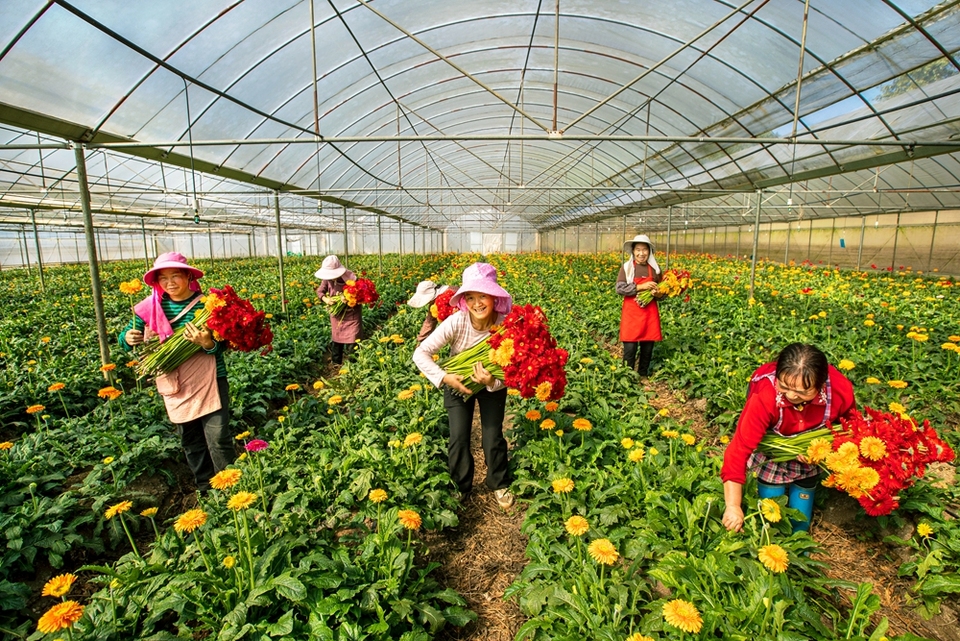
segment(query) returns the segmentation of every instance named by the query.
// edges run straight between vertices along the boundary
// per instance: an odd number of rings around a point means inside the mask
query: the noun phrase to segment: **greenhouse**
[[[0,631],[9,639],[400,639],[405,640],[960,639],[960,498],[952,462],[960,437],[960,2],[919,0],[512,0],[195,1],[7,0],[0,2],[0,476]]]

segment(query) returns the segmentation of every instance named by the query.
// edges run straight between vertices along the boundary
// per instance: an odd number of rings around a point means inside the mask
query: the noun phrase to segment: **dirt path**
[[[486,469],[480,438],[479,412],[476,412],[472,433],[471,446],[476,463],[473,492],[465,501],[459,514],[460,525],[428,539],[429,560],[443,564],[434,574],[441,585],[453,588],[467,600],[469,608],[478,614],[477,621],[463,628],[448,627],[436,638],[441,641],[512,641],[525,619],[515,602],[503,601],[503,593],[526,564],[525,551],[528,538],[519,532],[524,516],[522,508],[515,506],[505,511],[498,506],[493,494],[484,484]],[[504,427],[509,431],[510,419],[508,415]]]

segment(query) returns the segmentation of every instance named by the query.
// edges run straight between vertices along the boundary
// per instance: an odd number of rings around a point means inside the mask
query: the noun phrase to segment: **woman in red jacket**
[[[813,499],[820,469],[802,459],[780,463],[773,462],[756,449],[764,435],[770,432],[785,436],[793,436],[802,432],[838,423],[840,418],[847,418],[855,406],[853,385],[841,372],[828,363],[824,353],[813,345],[794,343],[783,348],[776,360],[757,369],[751,378],[746,401],[734,435],[725,452],[721,475],[724,487],[725,511],[721,521],[728,530],[741,531],[744,518],[742,507],[743,487],[748,469],[758,474],[760,499],[788,494],[788,506],[805,514],[806,522],[794,522],[794,530],[808,530],[813,509]]]

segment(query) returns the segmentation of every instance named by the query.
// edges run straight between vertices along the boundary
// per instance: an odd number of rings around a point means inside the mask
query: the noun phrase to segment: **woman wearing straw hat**
[[[169,418],[177,427],[187,462],[194,475],[198,491],[205,492],[210,489],[210,479],[236,459],[235,442],[229,430],[229,388],[223,355],[227,344],[215,340],[210,329],[196,327],[190,321],[201,307],[201,290],[197,281],[204,275],[202,271],[187,264],[186,258],[176,251],[158,255],[151,269],[144,274],[143,282],[152,288],[151,294],[134,307],[135,317],[119,335],[119,344],[126,352],[154,337],[165,340],[182,326],[184,339],[201,346],[201,350],[172,372],[155,377],[157,388],[164,401]]]
[[[507,444],[502,433],[507,391],[502,381],[496,378],[478,362],[474,367],[471,379],[486,386],[473,396],[462,382],[463,376],[446,372],[432,358],[448,343],[451,357],[489,338],[491,328],[502,323],[512,307],[512,296],[498,284],[496,268],[486,263],[474,263],[465,269],[461,286],[450,301],[450,306],[460,309],[445,320],[415,350],[413,360],[422,373],[436,386],[444,388],[444,405],[447,410],[449,426],[448,469],[463,498],[473,489],[474,460],[471,450],[471,430],[475,406],[479,404],[484,455],[487,467],[486,486],[494,492],[498,504],[504,508],[510,507],[515,499],[508,489],[512,479],[508,466]]]
[[[617,294],[623,297],[620,331],[620,339],[623,343],[623,357],[626,364],[631,370],[635,368],[641,377],[646,377],[652,357],[654,343],[662,340],[659,312],[656,301],[658,285],[661,279],[661,271],[654,256],[654,247],[648,236],[640,234],[623,244],[623,251],[630,254],[630,258],[622,265],[617,278],[616,287]],[[653,293],[654,299],[644,305],[636,296],[641,290]]]
[[[342,312],[337,315],[331,314],[332,362],[339,365],[353,348],[362,331],[362,317],[361,304],[353,307],[345,306]],[[323,261],[320,269],[315,272],[314,276],[322,281],[316,292],[317,296],[328,305],[335,301],[331,297],[342,293],[348,280],[356,280],[356,274],[343,266],[336,255],[329,255]]]
[[[435,300],[442,294],[452,287],[445,285],[437,286],[432,280],[425,280],[418,283],[415,294],[408,300],[407,305],[412,308],[417,309],[421,308],[429,304]],[[415,340],[418,344],[431,334],[438,325],[438,320],[429,310]],[[452,288],[454,292],[456,292],[456,288]]]

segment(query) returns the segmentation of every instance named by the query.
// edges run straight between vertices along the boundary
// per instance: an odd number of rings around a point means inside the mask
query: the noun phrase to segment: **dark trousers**
[[[475,405],[479,404],[482,433],[482,446],[487,467],[486,486],[492,490],[508,487],[512,479],[508,467],[507,443],[503,435],[503,426],[507,393],[506,388],[491,392],[484,389],[465,401],[449,387],[444,390],[444,405],[447,410],[450,433],[448,447],[448,466],[451,476],[462,494],[468,494],[472,488],[475,466],[470,444],[473,418]]]
[[[350,355],[355,347],[356,343],[342,343],[332,342],[331,347],[332,354],[331,356],[332,362],[336,364],[342,364],[345,358],[349,358]]]
[[[629,369],[636,369],[640,376],[647,376],[654,346],[654,341],[644,341],[640,342],[623,342],[623,359]],[[637,357],[638,347],[639,345],[639,360]]]
[[[177,425],[187,462],[194,475],[198,490],[205,491],[210,489],[210,480],[216,473],[225,468],[236,459],[235,441],[229,429],[230,410],[229,405],[229,385],[226,377],[217,377],[218,391],[221,403],[221,409],[184,424]]]

